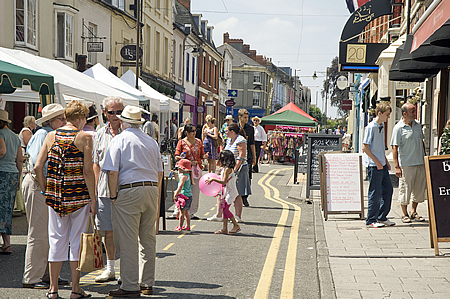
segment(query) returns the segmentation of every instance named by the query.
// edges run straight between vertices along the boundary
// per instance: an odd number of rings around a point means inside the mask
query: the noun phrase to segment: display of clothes
[[[284,132],[278,131],[269,131],[268,137],[268,141],[269,149],[271,150],[274,157],[282,157],[290,159],[293,159],[294,155],[295,149],[299,147],[303,144],[303,133]]]

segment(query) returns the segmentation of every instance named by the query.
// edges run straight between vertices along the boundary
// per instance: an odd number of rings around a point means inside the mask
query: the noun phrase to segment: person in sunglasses
[[[384,102],[377,104],[375,112],[377,116],[369,123],[365,129],[363,144],[363,164],[367,167],[369,180],[368,201],[368,209],[366,221],[367,228],[378,228],[386,226],[392,226],[396,224],[386,218],[390,211],[393,192],[393,187],[389,175],[390,165],[385,154],[385,133],[384,124],[389,118],[392,110],[389,104]]]
[[[104,241],[107,258],[107,269],[100,275],[95,278],[95,281],[100,283],[115,280],[115,248],[113,240],[113,232],[111,208],[111,201],[109,198],[109,193],[106,173],[101,171],[104,161],[105,156],[109,148],[112,139],[121,133],[121,123],[119,118],[124,108],[122,99],[118,97],[108,97],[103,100],[104,113],[107,119],[107,125],[101,128],[98,132],[94,141],[93,152],[93,158],[95,178],[97,190],[97,207],[96,224],[99,230],[105,231],[105,237]]]

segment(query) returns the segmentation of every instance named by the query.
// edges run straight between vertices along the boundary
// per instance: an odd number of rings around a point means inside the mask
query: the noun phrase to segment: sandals
[[[92,297],[92,295],[87,293],[82,290],[82,292],[81,293],[73,292],[72,290],[72,294],[78,295],[81,297],[73,298],[71,299],[87,298]]]
[[[175,231],[179,232],[183,230],[182,229],[180,226],[177,226],[175,229]]]
[[[12,251],[5,251],[10,248],[11,248],[11,245],[5,247],[4,248],[2,247],[0,247],[0,254],[5,255],[11,255],[12,253]]]
[[[411,223],[411,219],[408,215],[404,215],[401,220],[402,220],[403,223]]]
[[[415,213],[413,213],[411,214],[411,218],[415,220],[413,221],[420,222],[424,222],[425,220],[425,218],[421,216],[420,217],[416,211]]]
[[[61,299],[63,298],[59,296],[58,293],[59,292],[48,292],[47,294],[46,292],[46,296],[47,298],[56,299]],[[57,297],[53,298],[49,296],[54,295],[55,295],[56,293]],[[80,298],[82,298],[81,296]]]
[[[219,230],[214,233],[216,234],[228,234],[228,231],[224,230],[226,231],[222,230]]]
[[[186,226],[184,226],[180,229],[184,230],[189,231],[191,230],[191,228],[185,225]]]
[[[238,229],[234,231],[232,230],[229,231],[229,234],[235,234],[241,231],[241,228],[238,228]]]

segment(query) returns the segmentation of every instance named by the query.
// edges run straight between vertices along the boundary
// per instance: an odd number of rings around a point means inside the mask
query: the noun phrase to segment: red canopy
[[[287,104],[287,105],[273,113],[274,114],[280,113],[285,111],[288,110],[289,110],[302,115],[308,118],[317,122],[318,122],[317,119],[316,119],[305,112],[293,103],[291,102]]]

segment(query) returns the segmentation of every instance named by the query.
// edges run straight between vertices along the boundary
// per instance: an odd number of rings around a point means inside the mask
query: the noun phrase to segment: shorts
[[[105,231],[111,231],[113,230],[112,221],[112,214],[111,205],[112,207],[111,199],[108,197],[98,197],[97,204],[97,213],[95,219],[95,220],[98,230]]]
[[[398,202],[402,205],[408,205],[411,200],[416,203],[424,202],[427,198],[427,191],[425,170],[425,166],[423,163],[422,165],[408,166],[401,167],[402,171],[402,178],[399,178],[399,189]]]
[[[192,196],[190,196],[186,199],[185,200],[185,204],[183,208],[180,209],[182,210],[190,210],[191,205],[192,201]]]

